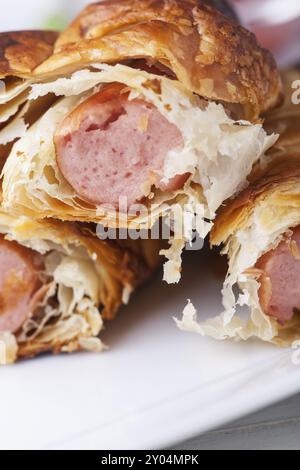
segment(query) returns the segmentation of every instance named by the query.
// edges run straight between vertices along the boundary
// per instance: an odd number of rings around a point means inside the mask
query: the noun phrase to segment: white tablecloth
[[[237,422],[227,425],[222,428],[197,437],[176,447],[176,450],[283,450],[300,450],[300,394],[296,396],[253,415],[244,418]]]

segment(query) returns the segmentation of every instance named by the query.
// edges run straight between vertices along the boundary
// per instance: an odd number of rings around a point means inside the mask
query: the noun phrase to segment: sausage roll
[[[225,311],[222,316],[202,324],[197,322],[193,306],[189,304],[185,312],[183,322],[178,322],[181,328],[213,336],[219,339],[231,338],[246,340],[253,337],[287,347],[300,338],[300,105],[292,104],[291,93],[296,91],[292,88],[293,81],[300,79],[300,72],[289,72],[284,77],[287,90],[287,98],[285,106],[269,116],[266,123],[267,127],[281,134],[279,141],[268,154],[262,164],[256,168],[251,177],[252,184],[226,207],[217,217],[211,238],[213,245],[225,244],[224,253],[229,257],[229,271],[224,285],[223,294]],[[242,306],[247,308],[248,315],[242,312],[239,316],[235,309]],[[241,291],[236,295],[237,285]]]
[[[158,252],[153,242],[149,242],[147,250],[148,257],[144,256],[144,247],[135,244],[133,251],[130,247],[121,247],[117,243],[101,241],[95,236],[91,227],[49,220],[40,222],[25,217],[14,218],[0,211],[0,364],[12,363],[19,358],[31,357],[44,352],[71,352],[81,350],[100,352],[103,348],[99,335],[103,327],[103,321],[112,319],[122,303],[127,303],[131,294],[137,285],[147,279],[157,266]],[[152,249],[151,260],[149,255]]]
[[[277,105],[281,99],[281,81],[274,61],[269,52],[259,47],[253,35],[203,0],[114,0],[94,3],[88,7],[57,40],[53,54],[34,70],[34,80],[41,82],[32,85],[29,100],[35,100],[53,93],[60,98],[26,133],[12,149],[4,169],[4,207],[12,212],[37,218],[44,217],[99,223],[112,227],[134,226],[149,229],[158,218],[180,208],[170,219],[184,226],[180,237],[174,237],[171,248],[163,253],[171,260],[166,264],[165,279],[169,282],[178,282],[180,278],[181,251],[187,241],[191,242],[195,229],[203,239],[210,230],[216,211],[223,202],[243,187],[253,165],[276,140],[276,135],[267,136],[260,119],[261,114]]]

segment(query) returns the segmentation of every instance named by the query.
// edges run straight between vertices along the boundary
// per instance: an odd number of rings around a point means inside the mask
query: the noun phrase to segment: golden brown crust
[[[282,161],[270,168],[270,172],[263,178],[254,183],[220,211],[212,230],[210,239],[212,245],[219,245],[226,242],[230,236],[240,229],[247,225],[248,220],[258,203],[277,192],[280,199],[280,193],[291,190],[295,186],[299,186],[299,195],[293,197],[294,203],[300,204],[300,155],[296,154],[287,156],[293,160],[287,164]]]
[[[281,98],[281,81],[274,60],[269,52],[259,47],[255,36],[203,1],[199,0],[113,0],[94,3],[87,7],[82,13],[60,37],[56,44],[54,54],[37,69],[35,73],[53,75],[70,72],[96,62],[113,63],[123,62],[132,59],[146,58],[154,62],[159,62],[171,69],[182,83],[190,90],[206,98],[243,106],[243,116],[254,120],[262,113],[277,105]]]
[[[53,51],[53,46],[58,35],[57,33],[49,31],[20,31],[18,32],[14,32],[0,33],[0,78],[4,78],[6,76],[14,76],[22,78],[26,78],[30,76],[34,69],[49,57]]]
[[[300,78],[300,71],[290,71],[284,74],[283,79],[285,86],[287,98],[283,106],[279,109],[266,116],[266,128],[271,132],[278,132],[280,137],[276,144],[268,151],[267,164],[262,166],[257,164],[250,176],[250,186],[237,197],[226,205],[219,213],[213,229],[211,233],[211,243],[214,245],[219,245],[226,242],[229,237],[239,229],[243,228],[255,207],[260,201],[269,196],[277,193],[279,199],[281,193],[293,187],[298,188],[300,193],[300,105],[296,105],[292,103],[291,98],[292,82]],[[293,203],[300,205],[298,193],[293,195]]]

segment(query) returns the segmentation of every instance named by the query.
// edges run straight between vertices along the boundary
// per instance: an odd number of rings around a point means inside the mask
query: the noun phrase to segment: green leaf
[[[50,17],[46,20],[43,26],[45,29],[56,30],[62,30],[66,27],[68,23],[68,19],[63,15],[61,15],[57,14]]]

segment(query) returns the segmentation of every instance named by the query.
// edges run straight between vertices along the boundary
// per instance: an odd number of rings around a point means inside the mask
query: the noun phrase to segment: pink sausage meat
[[[183,138],[177,127],[171,123],[152,105],[141,99],[128,100],[128,94],[122,85],[113,84],[106,87],[98,93],[85,101],[70,114],[65,119],[57,131],[55,141],[58,165],[63,175],[81,199],[96,205],[107,204],[118,206],[120,197],[126,197],[129,205],[141,200],[153,185],[165,192],[181,188],[187,180],[189,175],[177,176],[166,184],[163,183],[163,170],[166,157],[169,151],[182,148],[183,144]]]
[[[40,262],[39,256],[29,249],[23,247],[14,242],[7,241],[2,236],[0,239],[0,264],[1,268],[0,273],[0,331],[8,331],[15,333],[22,325],[32,312],[31,311],[32,307],[31,302],[34,295],[41,285],[38,276],[38,261]]]
[[[257,268],[263,271],[260,281],[261,285],[259,293],[261,306],[266,314],[277,319],[278,322],[283,325],[287,322],[292,319],[295,312],[300,309],[300,225],[293,232],[292,238],[282,241],[277,248],[269,252],[262,257],[257,264]]]

